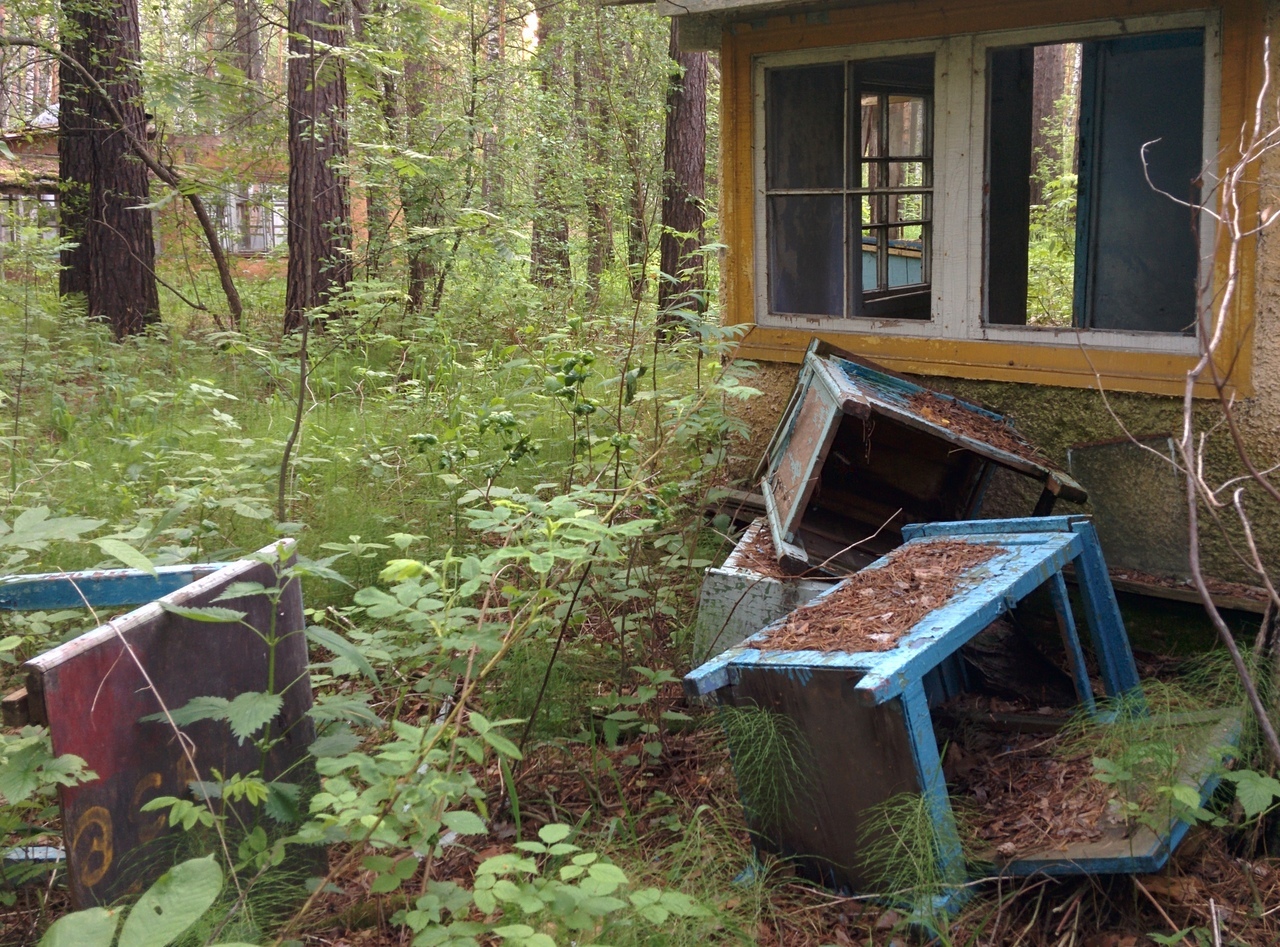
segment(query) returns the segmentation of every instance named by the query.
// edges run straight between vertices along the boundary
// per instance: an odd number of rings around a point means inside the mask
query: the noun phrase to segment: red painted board
[[[188,784],[194,779],[212,779],[215,767],[225,776],[261,769],[261,755],[248,740],[241,745],[222,721],[202,721],[183,727],[190,756],[168,722],[141,722],[164,706],[175,710],[199,695],[232,698],[248,691],[268,691],[268,647],[254,630],[232,623],[210,623],[180,617],[151,602],[27,663],[33,722],[47,723],[55,754],[71,753],[83,758],[98,779],[60,790],[71,894],[77,907],[108,903],[131,891],[141,890],[173,862],[160,854],[169,831],[166,812],[141,812],[141,806],[158,795],[191,796]],[[285,585],[275,608],[275,691],[284,693],[283,709],[271,726],[286,736],[272,751],[265,770],[270,779],[306,756],[306,747],[314,738],[314,725],[306,713],[311,705],[300,583],[295,577]],[[161,600],[188,607],[216,606],[247,612],[246,622],[266,634],[272,630],[272,602],[265,594],[214,602],[232,581],[277,585],[274,565],[245,559],[170,594]]]

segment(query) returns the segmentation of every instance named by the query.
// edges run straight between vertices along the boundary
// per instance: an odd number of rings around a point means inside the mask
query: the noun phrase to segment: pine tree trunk
[[[285,331],[299,329],[306,312],[324,303],[332,294],[341,290],[350,278],[351,237],[347,181],[337,165],[346,160],[348,150],[345,75],[342,58],[324,55],[324,48],[345,43],[343,9],[338,0],[291,0],[289,7],[290,58],[287,81],[289,154],[288,237],[289,253],[287,277]]]
[[[658,309],[665,313],[680,307],[698,308],[699,295],[704,286],[704,275],[698,253],[703,241],[704,212],[701,204],[705,191],[707,53],[684,53],[678,49],[676,22],[673,18],[670,25],[669,55],[678,71],[674,72],[668,89],[662,218],[663,228],[660,243],[660,268],[664,275],[659,285]],[[662,322],[679,321],[674,315],[663,315]]]
[[[492,88],[493,104],[492,121],[483,134],[482,143],[483,163],[481,185],[481,200],[484,207],[495,214],[501,214],[505,201],[505,183],[501,161],[502,141],[505,112],[505,100],[503,68],[506,56],[506,23],[507,13],[506,0],[494,0],[490,32],[486,40],[485,57],[489,72],[488,81]]]
[[[565,77],[563,44],[559,35],[564,11],[552,4],[539,11],[537,30],[540,90],[538,147],[531,249],[530,279],[539,285],[550,286],[567,282],[570,276],[568,219],[563,191],[563,174],[559,169],[563,158],[560,145],[564,138],[562,112],[559,100]]]
[[[1048,45],[1034,48],[1032,114],[1032,150],[1033,170],[1039,170],[1042,158],[1052,161],[1059,160],[1061,156],[1057,155],[1057,138],[1046,137],[1046,121],[1054,116],[1058,102],[1065,90],[1065,66],[1064,47],[1060,45]],[[1043,184],[1038,175],[1032,175],[1030,203],[1043,204]]]
[[[64,186],[60,226],[64,234],[81,245],[63,254],[67,269],[59,279],[62,293],[85,293],[89,317],[109,321],[118,340],[139,332],[159,319],[158,293],[154,273],[154,244],[151,210],[137,208],[150,202],[148,174],[100,95],[91,92],[78,72],[65,63],[60,69],[61,91],[59,143],[60,171]],[[139,71],[140,40],[136,0],[87,0],[63,5],[67,26],[62,49],[84,66],[110,96],[132,134],[141,142],[148,138]]]
[[[587,247],[586,276],[589,304],[594,307],[599,300],[601,278],[612,254],[612,228],[605,184],[609,171],[607,150],[604,142],[602,125],[603,109],[600,99],[600,89],[605,79],[599,61],[580,48],[576,51],[574,72],[575,110],[584,160],[583,184],[586,209],[586,229]]]
[[[235,64],[244,74],[243,108],[245,119],[253,122],[262,106],[262,88],[264,77],[264,62],[259,11],[254,0],[233,0]]]

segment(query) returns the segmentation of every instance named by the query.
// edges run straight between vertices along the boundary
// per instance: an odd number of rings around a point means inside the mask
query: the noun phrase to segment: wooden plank
[[[774,540],[781,551],[781,544],[794,542],[795,534],[806,505],[812,493],[835,432],[839,409],[833,394],[810,372],[807,386],[785,434],[780,438],[762,486]]]
[[[1076,568],[1086,621],[1093,641],[1101,673],[1109,695],[1115,697],[1139,688],[1139,675],[1094,527],[1086,517],[1072,521],[1072,529],[1083,541]]]
[[[969,574],[976,583],[954,595],[949,602],[932,612],[909,632],[892,651],[883,652],[859,685],[859,691],[878,704],[898,695],[927,669],[953,653],[1021,599],[1036,589],[1079,552],[1079,543],[1074,537],[1060,536],[1055,540],[1036,546],[1015,547],[1008,553],[980,565]]]
[[[226,567],[228,562],[158,567],[154,576],[136,569],[99,570],[73,573],[52,573],[0,578],[0,611],[32,611],[90,607],[95,608],[111,608],[136,605],[152,602],[193,582]]]
[[[1123,873],[1146,874],[1161,871],[1191,826],[1177,819],[1165,830],[1157,833],[1146,825],[1139,826],[1129,837],[1122,826],[1116,826],[1098,840],[1079,842],[1020,855],[1013,861],[997,866],[997,872],[1007,876],[1027,876],[1037,874],[1062,875]],[[1202,806],[1206,804],[1221,781],[1217,766],[1216,749],[1237,746],[1242,729],[1242,715],[1238,711],[1218,716],[1217,725],[1207,729],[1205,737],[1197,749],[1187,755],[1174,779],[1197,786]]]
[[[190,758],[168,724],[141,720],[165,707],[175,710],[199,695],[233,699],[244,692],[274,690],[285,698],[273,728],[284,736],[268,757],[265,778],[272,779],[304,760],[315,729],[307,712],[311,703],[300,583],[295,577],[286,584],[275,604],[263,593],[217,602],[217,606],[244,611],[247,624],[197,622],[165,611],[159,603],[150,603],[26,663],[32,716],[48,723],[54,753],[79,755],[99,778],[86,784],[60,788],[72,898],[78,907],[111,902],[155,878],[170,861],[158,858],[153,849],[169,831],[165,813],[141,813],[141,805],[159,795],[187,796],[191,780],[212,778],[213,768],[227,775],[256,771],[263,763],[252,742],[238,743],[223,722],[202,721],[181,728],[191,742]],[[190,607],[209,606],[233,581],[277,585],[273,562],[247,559],[230,565],[166,596],[164,602]],[[267,646],[254,629],[277,636],[272,688]],[[272,544],[257,555],[274,560],[278,546]],[[281,544],[287,561],[293,552],[292,540]]]
[[[1146,596],[1166,600],[1182,602],[1202,606],[1203,602],[1198,592],[1193,588],[1182,589],[1128,579],[1119,578],[1112,572],[1109,580],[1116,591]],[[1252,614],[1261,615],[1266,614],[1267,602],[1239,596],[1215,593],[1211,593],[1211,599],[1217,608],[1240,611]],[[1074,575],[1068,575],[1068,580],[1074,580]]]
[[[1083,652],[1080,643],[1072,609],[1062,572],[1054,573],[1049,586],[1053,606],[1059,626],[1060,634],[1071,669],[1073,681],[1078,700],[1085,706],[1091,715],[1096,714],[1096,704]]]
[[[27,688],[23,687],[5,696],[1,704],[3,712],[3,724],[7,727],[25,727],[30,722],[29,713],[29,701]]]
[[[901,694],[901,703],[905,720],[911,739],[911,751],[923,797],[934,826],[934,837],[942,879],[953,885],[963,884],[967,874],[964,855],[950,802],[924,688],[920,679],[916,679]]]
[[[974,568],[961,581],[959,591],[942,607],[931,612],[902,637],[893,651],[877,652],[760,651],[751,644],[769,634],[784,618],[691,672],[684,678],[686,692],[691,697],[705,696],[732,682],[734,665],[784,669],[803,677],[820,668],[865,672],[858,689],[869,702],[881,703],[900,695],[905,687],[958,649],[1022,597],[1039,586],[1078,553],[1080,540],[1074,533],[1000,534],[984,536],[984,542],[1009,548],[1008,552]],[[883,568],[883,558],[867,568]],[[839,589],[839,584],[814,601]]]
[[[851,687],[857,680],[842,672],[820,671],[804,681],[784,674],[757,668],[744,670],[740,680],[719,695],[724,704],[780,714],[794,722],[802,740],[793,749],[801,765],[797,772],[770,774],[775,779],[791,777],[794,795],[783,811],[763,819],[751,812],[749,792],[744,798],[753,842],[758,849],[786,857],[803,877],[838,890],[863,891],[880,890],[877,866],[867,864],[863,844],[871,809],[897,794],[920,791],[910,740],[900,702],[870,708],[855,700]],[[761,774],[738,774],[741,786],[759,780]]]

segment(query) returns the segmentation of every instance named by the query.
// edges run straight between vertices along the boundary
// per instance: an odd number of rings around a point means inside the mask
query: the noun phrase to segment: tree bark
[[[671,311],[683,307],[699,308],[705,275],[698,254],[703,241],[704,212],[702,206],[705,190],[707,53],[682,53],[677,44],[677,26],[674,18],[670,25],[669,54],[675,68],[668,89],[662,218],[663,226],[660,242],[660,265],[663,276],[659,284],[658,303],[662,322],[678,321]]]
[[[535,283],[548,287],[566,282],[570,279],[568,216],[566,211],[560,149],[564,136],[563,109],[559,101],[565,78],[564,54],[561,33],[563,10],[552,4],[539,11],[537,30],[540,96],[538,115],[539,126],[531,251],[530,279]]]
[[[599,301],[601,277],[607,266],[613,250],[612,227],[605,183],[610,170],[602,126],[604,111],[599,90],[605,78],[599,61],[580,48],[575,53],[574,80],[574,102],[584,161],[583,185],[586,210],[586,227],[587,247],[586,276],[589,304],[594,307]]]
[[[80,246],[66,253],[59,289],[64,293],[85,293],[89,317],[109,321],[118,340],[141,331],[159,319],[158,293],[154,273],[154,244],[151,210],[137,208],[150,203],[147,169],[135,154],[130,140],[146,141],[147,132],[138,65],[141,48],[136,0],[79,0],[63,5],[66,24],[63,47],[101,85],[116,109],[91,90],[84,77],[66,62],[60,66],[62,101],[60,108],[59,154],[64,193],[60,229]],[[117,126],[117,116],[127,125],[127,131]]]
[[[325,48],[344,44],[345,15],[339,0],[291,0],[289,7],[290,58],[287,79],[289,157],[288,232],[289,255],[287,273],[285,331],[299,329],[306,312],[324,303],[349,281],[351,236],[347,182],[341,166],[348,154],[345,71],[341,57],[324,55]]]
[[[1057,153],[1060,136],[1046,136],[1046,121],[1055,115],[1057,104],[1065,90],[1065,47],[1061,44],[1036,47],[1034,51],[1032,109],[1032,142],[1033,170],[1040,171],[1044,160],[1052,162],[1060,160],[1062,156]],[[1038,173],[1032,175],[1030,203],[1043,204],[1043,183]]]

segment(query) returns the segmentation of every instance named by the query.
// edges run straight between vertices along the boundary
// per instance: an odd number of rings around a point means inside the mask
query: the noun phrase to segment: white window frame
[[[1216,201],[1221,93],[1221,19],[1218,11],[1209,10],[1013,30],[966,34],[939,39],[855,45],[763,54],[752,59],[755,323],[762,326],[828,332],[969,341],[983,341],[1171,354],[1199,354],[1201,344],[1195,335],[1070,327],[988,325],[985,320],[985,190],[987,133],[987,53],[994,48],[1032,44],[1078,42],[1134,34],[1204,28],[1203,194],[1212,206]],[[880,59],[933,53],[935,57],[931,313],[930,320],[782,315],[769,312],[768,247],[765,190],[765,70],[774,67]],[[1208,208],[1201,215],[1199,285],[1204,288],[1200,304],[1204,306],[1210,293],[1216,230]]]

